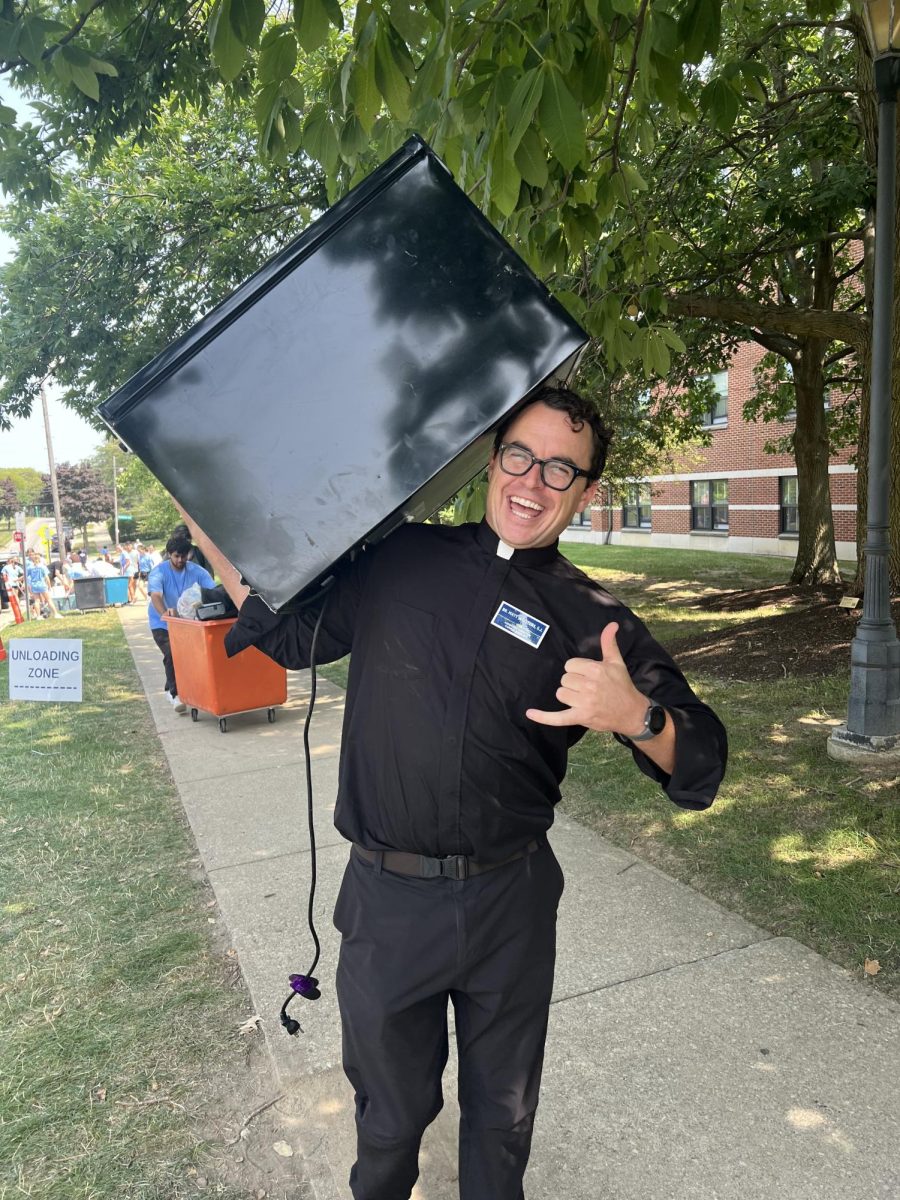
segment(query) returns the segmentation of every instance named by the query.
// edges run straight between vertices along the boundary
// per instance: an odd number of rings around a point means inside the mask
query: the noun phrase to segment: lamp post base
[[[846,726],[838,726],[831,733],[826,744],[828,756],[836,760],[849,761],[865,765],[878,766],[894,769],[900,765],[900,733],[884,736],[858,734],[848,730]]]

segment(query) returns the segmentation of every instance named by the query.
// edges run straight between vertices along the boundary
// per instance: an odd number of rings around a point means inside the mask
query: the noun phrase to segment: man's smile
[[[521,519],[529,520],[533,519],[539,515],[544,511],[544,506],[532,500],[516,495],[512,495],[508,497],[508,502],[512,512]],[[521,511],[523,509],[528,511]]]

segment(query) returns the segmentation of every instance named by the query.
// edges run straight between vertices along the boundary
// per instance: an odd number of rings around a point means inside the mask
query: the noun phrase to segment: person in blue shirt
[[[27,583],[32,607],[32,614],[35,619],[42,619],[44,606],[50,610],[55,618],[61,619],[61,615],[58,611],[50,593],[50,575],[46,567],[37,553],[32,550],[29,554],[29,562],[26,568]]]
[[[208,571],[188,559],[192,544],[189,539],[174,535],[166,545],[167,558],[150,571],[148,583],[149,597],[148,616],[151,633],[163,656],[165,675],[165,691],[174,710],[182,714],[187,708],[179,697],[166,620],[166,616],[177,616],[177,601],[187,588],[198,582],[202,587],[214,587],[214,580]]]

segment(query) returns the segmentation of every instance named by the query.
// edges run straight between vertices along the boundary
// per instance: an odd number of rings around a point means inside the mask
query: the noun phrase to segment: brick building
[[[564,540],[703,549],[795,557],[797,538],[797,476],[792,455],[765,453],[764,445],[791,431],[790,423],[747,422],[742,416],[743,403],[754,394],[753,372],[764,351],[751,342],[739,349],[729,368],[713,378],[719,400],[709,415],[710,446],[696,448],[674,460],[670,473],[651,476],[627,488],[625,495],[609,497],[601,486],[597,502],[562,535]],[[829,471],[837,553],[840,559],[856,560],[856,470],[849,462],[853,448],[847,448],[831,458]]]

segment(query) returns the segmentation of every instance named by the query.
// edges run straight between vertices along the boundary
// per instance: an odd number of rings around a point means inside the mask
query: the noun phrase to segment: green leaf
[[[236,37],[245,47],[256,47],[265,19],[265,5],[264,0],[230,0],[229,17],[232,30]]]
[[[529,185],[542,188],[546,185],[548,178],[548,167],[544,146],[540,137],[534,128],[530,127],[524,133],[515,152],[514,158],[516,166],[522,177]]]
[[[7,125],[14,125],[17,117],[16,110],[8,106],[0,104],[0,124]]]
[[[575,68],[571,74],[571,81],[581,103],[590,108],[596,105],[605,94],[612,66],[612,47],[605,33],[598,32],[575,62]]]
[[[412,90],[412,104],[418,108],[427,100],[439,96],[442,87],[444,71],[444,56],[440,46],[434,46],[424,58],[417,71]]]
[[[340,136],[340,155],[348,164],[352,165],[359,154],[363,152],[369,145],[369,138],[358,117],[354,114],[349,117],[345,123]]]
[[[279,85],[276,81],[266,85],[259,90],[254,99],[254,111],[258,132],[258,141],[260,149],[263,154],[268,154],[272,125],[282,106],[282,97]]]
[[[509,143],[513,152],[517,148],[525,132],[530,126],[535,112],[540,101],[544,83],[544,73],[540,66],[526,72],[517,83],[509,103],[507,117],[509,124]]]
[[[542,129],[557,159],[567,171],[573,170],[585,153],[584,120],[582,112],[558,71],[554,69],[547,72],[544,83],[538,111]]]
[[[355,60],[350,79],[349,91],[355,111],[367,133],[371,134],[376,119],[381,110],[382,100],[376,81],[374,67],[374,55]]]
[[[653,49],[665,56],[672,56],[677,55],[680,42],[678,22],[669,14],[652,6],[647,16],[647,25]]]
[[[669,327],[661,325],[656,327],[656,333],[666,346],[675,351],[681,353],[686,353],[686,346],[682,339]]]
[[[19,21],[14,22],[0,19],[0,59],[11,61],[18,57],[19,52],[18,47],[19,39],[23,23]]]
[[[700,97],[700,107],[714,128],[722,132],[729,132],[738,116],[740,101],[733,88],[721,77],[711,80],[703,90]]]
[[[490,165],[490,196],[492,201],[505,217],[511,216],[517,205],[521,180],[519,173],[509,149],[509,139],[505,126],[501,125],[497,131],[493,142]]]
[[[91,56],[80,48],[70,45],[66,45],[59,48],[53,55],[53,65],[56,76],[64,83],[72,83],[89,98],[99,102],[99,84],[97,76],[90,66]]]
[[[584,317],[586,306],[584,299],[572,290],[565,290],[554,291],[555,298],[564,306],[571,316],[580,322]]]
[[[714,54],[718,48],[721,32],[721,11],[720,0],[688,0],[679,22],[679,32],[684,48],[686,62],[697,64],[701,62],[706,54]]]
[[[263,39],[260,50],[258,64],[258,74],[259,82],[264,85],[273,82],[279,82],[291,76],[297,61],[297,41],[293,28],[285,24],[281,24],[270,29]]]
[[[344,30],[344,20],[339,0],[322,0],[323,6],[330,22],[338,31]]]
[[[246,56],[246,50],[234,33],[230,18],[230,0],[216,0],[209,22],[209,38],[213,59],[222,77],[228,82],[234,80],[241,72]]]
[[[118,77],[119,73],[116,67],[112,64],[103,60],[90,56],[90,67],[98,75],[102,74],[111,77]]]
[[[397,65],[387,36],[384,30],[380,28],[375,41],[375,57],[374,68],[376,85],[392,116],[399,122],[406,124],[409,119],[410,88],[407,80]]]
[[[73,83],[86,95],[94,101],[99,101],[99,83],[97,75],[88,68],[80,66],[71,66],[71,75]]]
[[[47,41],[47,33],[44,22],[40,18],[25,16],[20,23],[18,41],[18,53],[35,67],[39,67]]]
[[[647,190],[647,184],[636,167],[629,163],[625,162],[620,164],[620,169],[628,192],[642,192]]]
[[[313,106],[303,126],[303,144],[308,153],[322,165],[331,176],[337,165],[339,154],[338,140],[328,111],[324,105],[320,103]]]
[[[429,23],[427,15],[421,11],[419,5],[412,0],[391,0],[390,9],[390,21],[394,28],[407,44],[416,45],[424,38],[428,30]]]
[[[294,0],[294,23],[297,34],[297,39],[303,49],[310,53],[322,46],[327,38],[330,25],[329,15],[322,0]]]
[[[303,127],[296,113],[288,106],[282,105],[280,116],[284,124],[284,142],[286,154],[294,155],[302,144]]]
[[[458,99],[458,107],[465,125],[476,130],[481,128],[483,121],[483,102],[492,85],[492,81],[488,76],[478,80],[461,93]]]
[[[416,76],[416,67],[405,41],[389,23],[382,28],[391,48],[394,59],[398,68],[407,80],[412,83]]]

